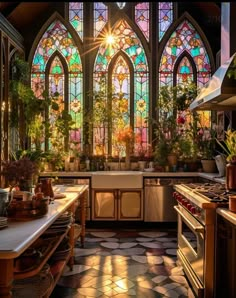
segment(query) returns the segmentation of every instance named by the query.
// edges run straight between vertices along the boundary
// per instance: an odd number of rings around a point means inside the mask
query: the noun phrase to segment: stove
[[[177,190],[173,194],[174,198],[177,200],[178,204],[183,206],[198,220],[204,225],[206,220],[205,215],[206,211],[205,210],[211,206],[211,208],[228,207],[229,195],[236,194],[236,192],[227,191],[224,184],[218,183],[190,183],[188,184],[183,184],[175,185],[174,189]],[[210,203],[210,205],[206,205]]]
[[[177,254],[179,263],[181,264],[188,278],[197,297],[206,298],[214,298],[214,292],[215,248],[216,215],[216,209],[219,207],[228,207],[229,194],[230,195],[234,193],[226,191],[225,184],[209,182],[211,183],[199,183],[179,184],[174,186],[174,191],[173,196],[178,204],[174,207],[178,215],[178,245]]]

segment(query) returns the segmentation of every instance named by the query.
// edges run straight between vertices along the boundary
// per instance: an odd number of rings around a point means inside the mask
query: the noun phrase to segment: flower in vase
[[[117,136],[117,142],[124,146],[125,148],[125,154],[126,156],[129,155],[129,157],[132,150],[134,139],[134,134],[133,130],[130,126],[126,126],[118,131]]]

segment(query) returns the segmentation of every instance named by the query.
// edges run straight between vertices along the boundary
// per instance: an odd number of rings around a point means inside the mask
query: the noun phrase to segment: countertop
[[[194,172],[149,172],[145,171],[141,173],[143,177],[200,177],[208,179],[212,181],[218,182],[221,183],[225,183],[225,177],[219,177],[219,173],[214,173]],[[91,178],[94,174],[97,175],[99,174],[99,171],[94,172],[90,171],[86,172],[72,172],[58,171],[56,172],[44,172],[40,173],[40,176],[45,177],[45,176],[50,177],[70,177],[87,178],[85,177]],[[114,171],[110,171],[113,172],[114,174]],[[102,170],[101,173],[103,172]]]
[[[8,221],[8,226],[0,231],[0,259],[10,259],[15,258],[28,248],[59,216],[70,207],[70,206],[80,195],[88,186],[81,185],[73,188],[73,193],[71,189],[63,188],[56,188],[55,191],[62,191],[67,196],[62,199],[54,200],[52,204],[49,204],[49,208],[48,213],[44,216],[40,218],[35,219],[26,221],[18,221],[10,219]]]
[[[236,213],[229,211],[229,209],[223,208],[218,208],[217,210],[217,214],[221,215],[224,218],[231,223],[236,226]]]

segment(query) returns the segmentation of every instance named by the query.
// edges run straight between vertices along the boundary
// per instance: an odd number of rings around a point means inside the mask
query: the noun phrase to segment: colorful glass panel
[[[117,139],[117,130],[126,127],[130,125],[130,71],[128,66],[125,60],[122,56],[119,56],[116,62],[112,72],[112,86],[113,91],[112,102],[111,107],[112,105],[112,111],[117,111],[119,116],[120,117],[114,117],[112,125],[115,128],[112,133],[112,156],[118,155],[123,156],[125,155],[125,147],[120,145]]]
[[[200,88],[204,84],[210,79],[211,73],[211,69],[208,55],[206,51],[202,40],[196,29],[193,26],[188,20],[184,20],[171,35],[162,54],[159,71],[160,73],[160,86],[164,85],[168,85],[172,79],[173,71],[175,64],[177,58],[186,50],[192,58],[196,66],[197,74],[197,84]]]
[[[98,80],[95,84],[95,91],[99,86],[99,81],[101,77],[105,77],[106,82],[109,82],[108,77],[108,68],[114,56],[120,51],[125,53],[132,64],[132,70],[129,71],[134,73],[134,93],[133,91],[134,96],[131,97],[131,90],[128,94],[130,105],[130,111],[132,110],[133,116],[128,120],[137,135],[139,127],[141,129],[144,122],[144,117],[149,114],[149,98],[148,94],[149,84],[148,73],[149,75],[148,65],[145,53],[141,43],[137,35],[128,24],[125,20],[121,20],[113,29],[109,34],[113,34],[114,42],[110,44],[102,43],[100,47],[95,61],[94,72],[94,80]],[[146,128],[145,143],[148,144],[148,134]],[[145,107],[145,112],[138,111],[141,106]],[[97,141],[94,137],[94,153],[95,151]],[[139,141],[139,139],[135,137],[136,148]],[[130,84],[129,80],[123,80],[129,84]],[[115,71],[112,77],[115,78]],[[123,68],[128,70],[128,66]],[[118,61],[123,61],[122,59]],[[127,76],[128,79],[128,72]]]
[[[53,149],[53,144],[56,143],[60,143],[62,148],[64,147],[64,139],[59,133],[58,135],[58,130],[55,129],[55,122],[56,116],[61,114],[65,107],[64,90],[65,79],[64,70],[60,60],[56,55],[55,57],[51,64],[49,74],[49,92],[50,96],[54,99],[59,106],[59,109],[56,111],[52,109],[49,110],[49,114],[50,132],[51,134],[49,146],[50,149]]]
[[[74,151],[77,150],[79,153],[82,149],[83,139],[82,127],[83,123],[83,99],[82,80],[82,76],[75,76],[71,73],[70,75],[69,82],[70,80],[69,89],[69,111],[73,121],[74,121],[74,127],[70,134],[69,143],[70,141],[70,149]]]
[[[68,65],[69,71],[74,73],[82,71],[81,59],[77,48],[75,45],[71,35],[65,27],[60,21],[54,21],[49,27],[43,35],[38,45],[33,59],[32,68],[32,73],[37,74],[41,74],[45,72],[46,66],[48,61],[51,56],[55,51],[59,51],[65,59]]]
[[[177,84],[185,84],[190,83],[194,81],[193,71],[192,66],[188,58],[186,57],[184,57],[180,62],[178,68],[176,76],[177,78]]]
[[[149,40],[149,2],[144,2],[137,4],[135,7],[135,21],[136,23],[139,27],[143,33],[147,40],[148,42]]]
[[[83,39],[83,2],[70,2],[69,5],[69,20],[71,24],[74,28],[81,39],[82,41]]]
[[[82,148],[82,137],[77,137],[82,135],[82,126],[83,120],[82,116],[83,112],[82,87],[83,83],[82,82],[83,75],[82,74],[82,67],[80,55],[70,33],[60,21],[56,20],[51,24],[43,35],[36,49],[33,60],[31,74],[31,85],[34,92],[37,97],[43,99],[43,91],[45,90],[47,80],[49,83],[48,92],[52,97],[57,92],[56,100],[60,105],[60,112],[64,109],[65,98],[67,98],[66,106],[75,122],[74,133],[70,132],[70,139],[73,141],[76,134],[76,140],[79,140],[78,148]],[[60,53],[60,58],[57,54],[49,67],[50,71],[47,77],[45,73],[50,57],[56,52]],[[64,93],[64,89],[65,84],[69,85],[66,95]],[[64,64],[67,65],[65,70],[62,64],[61,59],[64,59]],[[51,139],[49,145],[51,146],[53,139]],[[68,72],[68,76],[65,76],[65,71]],[[51,115],[51,120],[53,124],[53,116]],[[69,82],[65,83],[65,77]],[[80,109],[76,109],[76,106],[80,106]]]
[[[106,24],[108,20],[108,9],[106,5],[102,2],[95,2],[94,5],[94,37],[97,37],[102,30]]]
[[[163,37],[165,33],[173,22],[173,3],[171,2],[159,2],[159,40],[160,41]]]

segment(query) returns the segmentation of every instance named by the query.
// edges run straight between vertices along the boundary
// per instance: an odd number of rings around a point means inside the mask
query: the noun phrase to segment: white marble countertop
[[[49,204],[49,208],[48,213],[44,216],[40,218],[27,221],[17,221],[12,219],[8,219],[8,226],[0,231],[0,259],[9,259],[16,258],[30,246],[57,218],[66,211],[79,196],[88,186],[81,185],[74,187],[74,192],[70,189],[63,188],[56,188],[55,191],[61,191],[62,189],[66,197],[62,199],[54,200],[53,203]]]
[[[224,218],[231,223],[236,226],[236,213],[232,212],[228,209],[224,208],[218,208],[217,210],[217,214],[221,215]]]

